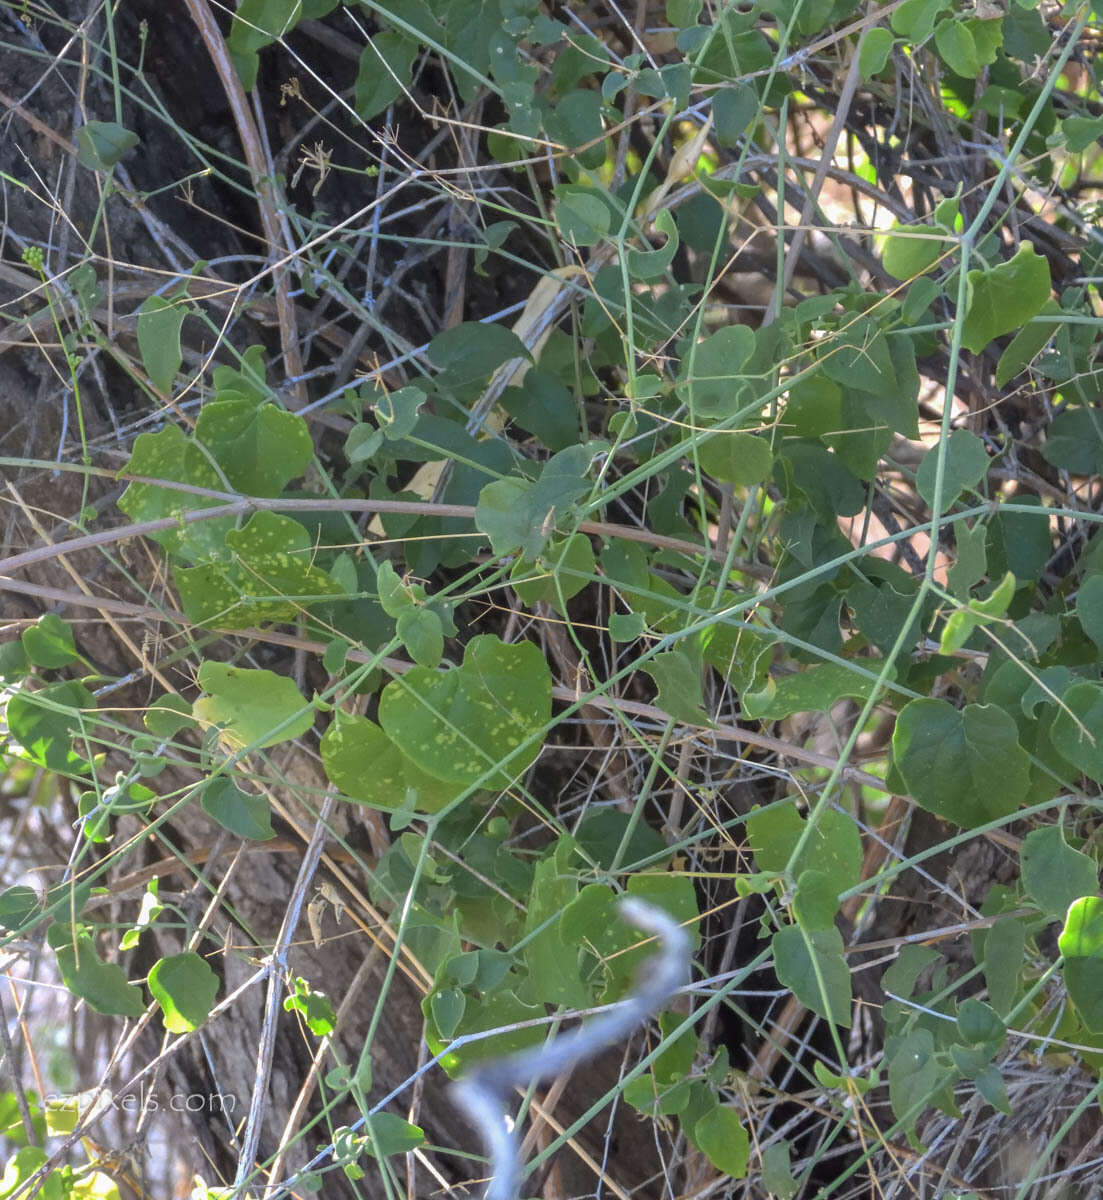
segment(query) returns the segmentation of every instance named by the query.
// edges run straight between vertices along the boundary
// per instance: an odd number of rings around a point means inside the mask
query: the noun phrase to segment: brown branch
[[[171,609],[163,609],[100,597],[94,597],[0,577],[0,591],[9,590],[75,606],[97,608],[109,612],[145,619],[168,620],[187,626],[192,624],[185,614]],[[838,764],[835,758],[736,725],[718,724],[705,731],[718,740],[752,745],[809,765],[832,769]],[[553,699],[582,708],[586,706],[616,714],[629,714],[645,717],[665,725],[670,715],[654,706],[626,699],[594,693],[580,695],[574,689],[557,685],[552,688]],[[212,625],[209,631],[232,636],[238,636],[321,655],[327,646],[323,642],[277,631],[251,628],[227,630]],[[394,674],[402,674],[412,669],[413,664],[399,659],[375,655],[351,648],[347,656],[348,660],[381,666]],[[874,788],[882,793],[891,794],[883,779],[850,766],[843,766],[841,776],[842,780]]]
[[[278,512],[355,512],[392,513],[474,519],[475,506],[425,501],[397,501],[333,498],[303,499],[246,497],[148,477],[115,473],[104,470],[91,470],[93,474],[157,486],[227,502],[212,507],[182,511],[179,515],[117,527],[49,546],[40,546],[0,561],[0,576],[10,575],[26,567],[65,554],[112,544],[131,538],[179,528],[181,524],[241,514],[251,509]],[[655,533],[647,529],[604,522],[581,521],[577,526],[578,532],[635,541],[689,556],[704,555],[717,562],[726,562],[726,556],[715,548]],[[772,569],[735,559],[732,568],[759,579],[772,578]]]
[[[281,345],[286,373],[296,380],[294,391],[301,406],[307,402],[302,363],[299,348],[294,306],[291,300],[286,267],[276,265],[282,243],[294,254],[294,249],[287,229],[281,230],[282,199],[276,183],[274,168],[268,156],[222,34],[205,0],[186,0],[187,7],[200,33],[223,86],[244,151],[254,190],[256,194],[264,233],[273,267]]]

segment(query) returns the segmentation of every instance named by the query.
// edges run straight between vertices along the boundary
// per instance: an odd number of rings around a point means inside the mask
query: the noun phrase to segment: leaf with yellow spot
[[[312,565],[314,548],[304,527],[290,518],[265,511],[255,513],[243,528],[225,533],[226,547],[235,555],[231,562],[213,562],[192,568],[177,568],[174,573],[184,612],[197,624],[215,624],[224,628],[243,628],[263,622],[295,619],[313,602],[343,595],[341,587],[328,573]]]
[[[490,788],[505,788],[539,755],[543,731],[551,716],[551,676],[546,662],[535,645],[524,643],[507,645],[494,635],[482,635],[469,642],[462,666],[443,673],[417,667],[389,683],[380,696],[379,719],[383,729],[403,754],[422,771],[443,782],[481,785]]]

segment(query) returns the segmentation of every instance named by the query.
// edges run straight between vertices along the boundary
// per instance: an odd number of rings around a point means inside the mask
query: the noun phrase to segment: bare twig
[[[271,258],[275,258],[282,244],[294,255],[294,248],[275,179],[275,172],[230,56],[225,40],[205,0],[186,0],[188,9],[199,30],[226,94],[242,143],[259,207],[265,237]],[[279,263],[273,263],[282,352],[287,375],[295,380],[294,389],[300,404],[307,403],[305,387],[300,378],[303,374],[295,316],[286,269]]]

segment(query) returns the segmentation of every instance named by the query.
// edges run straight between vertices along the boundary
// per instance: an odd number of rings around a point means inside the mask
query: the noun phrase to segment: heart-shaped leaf
[[[200,665],[198,683],[208,695],[197,700],[193,707],[193,716],[201,723],[220,726],[224,740],[236,748],[262,749],[300,736],[313,725],[315,710],[302,696],[293,680],[266,670],[240,668],[209,660]]]
[[[150,971],[149,980],[150,991],[162,1009],[164,1025],[168,1033],[188,1033],[198,1028],[207,1020],[219,986],[219,978],[203,958],[195,952],[187,952],[159,960]]]
[[[547,663],[537,647],[530,643],[507,645],[492,635],[482,635],[469,642],[462,667],[439,673],[418,667],[387,685],[380,696],[379,719],[383,729],[399,749],[421,770],[443,782],[470,784],[480,781],[486,787],[505,787],[535,759],[540,749],[540,734],[550,717],[551,679]],[[507,765],[497,768],[508,757]]]

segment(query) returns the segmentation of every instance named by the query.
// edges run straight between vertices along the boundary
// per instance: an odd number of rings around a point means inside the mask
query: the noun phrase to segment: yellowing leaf
[[[193,716],[203,725],[220,727],[223,740],[235,749],[262,749],[300,736],[314,724],[314,707],[305,700],[292,680],[267,670],[238,668],[214,661],[205,661],[200,668],[197,681],[208,695],[197,700],[193,706]]]

